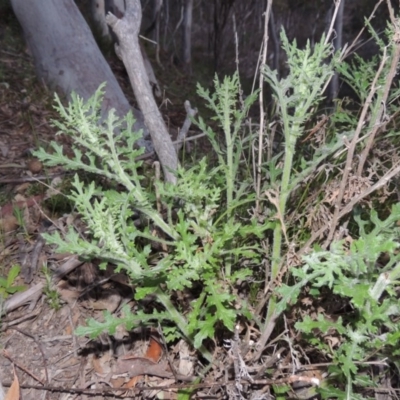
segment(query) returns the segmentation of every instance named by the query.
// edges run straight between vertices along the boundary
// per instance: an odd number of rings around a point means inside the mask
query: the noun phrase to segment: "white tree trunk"
[[[185,68],[189,72],[191,72],[191,40],[192,24],[193,4],[193,0],[185,0],[184,9],[183,35],[183,60]]]
[[[104,117],[111,108],[115,108],[118,115],[124,116],[132,109],[109,66],[99,49],[89,28],[73,0],[46,0],[45,4],[42,0],[11,0],[12,7],[23,29],[28,46],[33,56],[38,77],[45,82],[52,88],[60,91],[69,97],[73,90],[86,100],[93,95],[101,83],[107,82],[106,91],[102,107]],[[145,129],[142,114],[137,110],[133,110],[137,122],[134,129]],[[147,144],[142,139],[138,144],[143,147]]]
[[[100,33],[103,37],[108,37],[111,41],[111,36],[109,30],[109,28],[105,20],[106,11],[105,4],[105,0],[92,0],[91,4],[92,10],[92,17],[97,28]]]

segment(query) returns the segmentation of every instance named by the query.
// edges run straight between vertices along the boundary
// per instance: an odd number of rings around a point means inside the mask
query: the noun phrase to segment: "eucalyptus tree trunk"
[[[153,3],[152,8],[152,22],[151,27],[152,37],[151,37],[158,45],[159,47],[160,43],[160,23],[161,11],[163,4],[163,0],[153,0],[152,3]]]
[[[105,17],[109,11],[110,12],[121,19],[125,11],[125,0],[91,0],[92,13],[92,17],[94,21],[97,28],[102,36],[110,40],[112,40],[111,32],[105,20]]]
[[[184,7],[183,35],[183,42],[182,46],[183,54],[183,59],[184,67],[187,72],[191,73],[191,40],[192,24],[193,4],[193,0],[185,0]]]
[[[33,57],[38,77],[51,88],[60,92],[69,97],[73,90],[84,99],[89,99],[103,82],[107,82],[106,90],[102,106],[103,117],[107,115],[109,110],[114,108],[119,116],[124,116],[132,109],[108,64],[104,58],[95,41],[90,29],[73,0],[46,0],[45,7],[43,0],[11,0],[12,7],[22,27],[29,48]],[[137,110],[133,109],[136,119],[135,130],[142,129],[146,131],[142,113]],[[140,140],[137,145],[146,146],[145,140]]]
[[[227,24],[228,19],[231,15],[231,11],[236,0],[214,0],[213,22],[214,24],[213,26],[214,30],[213,35],[214,67],[215,72],[217,72],[219,67],[219,63],[222,58],[222,45],[224,37],[224,31]]]

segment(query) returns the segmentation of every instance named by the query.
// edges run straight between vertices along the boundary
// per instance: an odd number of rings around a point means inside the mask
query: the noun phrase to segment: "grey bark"
[[[92,0],[91,7],[92,5],[92,17],[97,29],[103,38],[109,39],[110,43],[113,39],[108,25],[106,22],[106,14],[110,12],[119,18],[122,18],[125,12],[125,0]],[[162,93],[150,61],[143,47],[141,47],[141,50],[144,61],[147,74],[154,93],[157,97],[161,97]]]
[[[176,183],[176,177],[174,173],[177,169],[178,165],[178,159],[171,139],[153,96],[145,68],[140,49],[138,37],[141,23],[142,15],[141,5],[139,0],[127,0],[127,6],[125,14],[123,18],[119,19],[111,13],[107,15],[106,20],[118,38],[119,45],[116,46],[117,53],[124,63],[139,106],[144,116],[145,123],[150,133],[155,150],[162,165],[166,181]]]
[[[94,22],[98,30],[102,37],[106,38],[112,42],[112,38],[110,30],[105,20],[105,17],[108,12],[110,12],[117,16],[118,18],[122,18],[125,11],[125,0],[91,0],[92,16]]]
[[[193,4],[193,0],[185,0],[184,11],[183,34],[183,60],[185,68],[187,71],[191,72],[191,40],[192,24]]]
[[[105,20],[106,11],[105,6],[105,0],[92,0],[91,5],[92,13],[92,18],[98,30],[102,37],[108,37],[111,41],[111,36],[109,30],[109,28]]]
[[[38,77],[53,89],[60,91],[68,97],[73,90],[86,100],[92,96],[101,83],[107,82],[106,90],[102,107],[103,116],[107,115],[110,108],[115,108],[119,116],[124,116],[132,109],[110,68],[99,49],[89,28],[73,0],[48,0],[44,3],[40,0],[11,0],[13,9],[23,29],[28,46],[33,56]],[[137,110],[133,110],[136,119],[135,130],[146,129],[142,114]],[[146,146],[145,140],[140,140],[137,145]]]
[[[152,26],[154,23],[154,28],[152,32],[152,40],[154,40],[159,46],[160,34],[160,19],[161,9],[163,4],[163,0],[153,0],[153,15],[152,20],[153,18]]]
[[[271,39],[273,43],[274,50],[273,57],[273,67],[277,72],[278,76],[280,76],[280,48],[281,46],[279,36],[278,34],[279,30],[276,24],[275,18],[272,9],[271,10],[270,18],[269,22],[269,26],[271,35]]]

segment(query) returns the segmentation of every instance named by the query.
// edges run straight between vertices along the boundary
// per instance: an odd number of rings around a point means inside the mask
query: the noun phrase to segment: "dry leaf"
[[[188,376],[192,375],[193,371],[193,363],[191,360],[189,348],[188,344],[183,340],[179,340],[181,341],[178,343],[179,355],[179,372],[181,375]]]
[[[125,377],[122,376],[122,377],[111,378],[110,381],[111,384],[113,388],[122,388],[125,383]]]
[[[105,375],[110,373],[111,371],[110,363],[111,355],[110,357],[110,352],[106,352],[100,357],[93,357],[92,359],[92,363],[93,367],[97,374],[101,375]]]
[[[136,387],[137,383],[144,377],[140,375],[138,376],[132,377],[128,382],[123,385],[123,388],[132,389],[130,388]]]
[[[15,372],[15,367],[14,369],[14,379],[12,384],[4,400],[19,400],[20,396],[20,390],[18,378]]]
[[[23,193],[27,191],[28,189],[32,187],[32,183],[28,182],[25,182],[15,187],[15,193]]]
[[[148,393],[148,397],[151,398],[155,397],[156,398],[160,400],[174,400],[178,398],[177,391],[176,389],[168,389],[163,391],[163,390],[158,389]],[[176,380],[172,379],[163,379],[165,380],[161,381],[158,379],[152,379],[147,382],[147,383],[149,387],[156,386],[163,386],[167,387],[174,384]]]
[[[41,171],[43,167],[42,163],[37,159],[35,157],[28,162],[28,167],[29,171],[35,174],[41,172]]]
[[[311,306],[313,303],[312,299],[308,297],[304,298],[301,301],[302,304],[306,306]]]
[[[157,341],[152,337],[150,337],[149,345],[146,352],[145,357],[157,363],[160,359],[162,354],[162,348],[158,341]]]
[[[146,358],[142,357],[133,357],[128,359],[124,358],[120,358],[115,365],[113,369],[113,377],[120,375],[126,374],[131,377],[135,376],[144,375],[148,375],[157,376],[165,378],[172,378],[174,375],[170,370],[167,362],[165,362],[158,364]]]

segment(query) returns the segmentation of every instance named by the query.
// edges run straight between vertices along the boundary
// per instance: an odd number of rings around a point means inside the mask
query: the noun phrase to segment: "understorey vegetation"
[[[143,150],[133,147],[142,134],[131,130],[134,122],[132,114],[120,119],[112,112],[99,124],[104,84],[87,103],[75,95],[67,107],[56,97],[59,119],[54,122],[60,134],[73,137],[73,155],[66,155],[61,145],[53,142],[50,149],[36,151],[35,156],[48,166],[58,166],[77,172],[72,181],[73,190],[68,196],[85,226],[84,232],[70,226],[68,232],[42,235],[61,252],[75,253],[84,259],[100,259],[100,268],[112,267],[128,275],[135,298],[116,313],[106,312],[102,320],[90,319],[76,330],[76,334],[96,337],[105,332],[112,336],[120,325],[129,330],[142,325],[160,327],[167,344],[183,338],[195,349],[203,365],[211,369],[223,338],[231,339],[231,362],[234,381],[228,392],[236,398],[277,398],[371,399],[399,384],[398,341],[400,337],[398,287],[400,275],[399,231],[400,207],[396,180],[400,171],[397,133],[400,91],[395,79],[400,53],[400,33],[397,21],[393,16],[383,35],[378,35],[367,20],[366,26],[380,53],[369,60],[334,52],[329,33],[318,42],[301,49],[281,32],[281,43],[287,58],[287,74],[282,78],[271,68],[263,66],[259,77],[273,94],[273,105],[267,115],[261,110],[258,124],[248,118],[249,111],[264,94],[262,89],[244,97],[238,73],[230,77],[215,77],[213,91],[198,86],[198,93],[214,117],[209,121],[201,117],[194,121],[199,129],[206,134],[213,149],[212,156],[185,160],[176,172],[176,185],[163,182],[156,164],[150,179],[141,159]],[[339,98],[328,104],[325,97],[326,89],[335,73],[352,89],[353,98]]]

